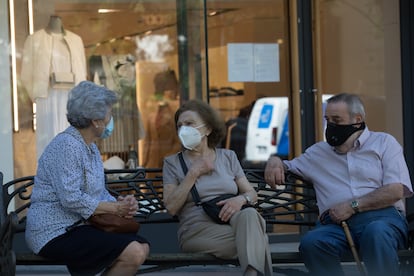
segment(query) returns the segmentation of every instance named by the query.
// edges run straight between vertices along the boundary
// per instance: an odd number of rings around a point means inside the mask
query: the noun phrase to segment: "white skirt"
[[[49,142],[59,133],[66,129],[69,125],[66,115],[67,112],[66,107],[68,96],[69,90],[57,89],[59,90],[50,89],[47,98],[36,98],[36,146],[37,158],[38,160]]]

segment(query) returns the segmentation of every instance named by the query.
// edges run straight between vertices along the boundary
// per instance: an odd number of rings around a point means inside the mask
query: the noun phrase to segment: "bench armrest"
[[[0,232],[0,275],[15,275],[16,261],[15,253],[12,249],[13,241],[15,230],[19,223],[17,215],[14,211],[6,217],[5,223],[1,225]]]

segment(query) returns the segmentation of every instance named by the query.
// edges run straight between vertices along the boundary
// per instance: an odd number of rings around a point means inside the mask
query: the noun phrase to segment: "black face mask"
[[[361,122],[361,123],[350,124],[346,125],[340,125],[332,123],[327,123],[325,134],[326,139],[329,145],[333,146],[333,147],[342,145],[351,135],[357,131],[365,129],[365,122]],[[355,127],[356,125],[360,125],[359,127]]]

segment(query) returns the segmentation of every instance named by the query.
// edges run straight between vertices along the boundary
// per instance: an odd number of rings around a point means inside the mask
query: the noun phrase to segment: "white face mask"
[[[187,149],[192,150],[201,143],[201,140],[203,136],[198,129],[204,126],[204,124],[196,127],[186,126],[182,126],[180,127],[178,135],[181,142],[183,146]]]

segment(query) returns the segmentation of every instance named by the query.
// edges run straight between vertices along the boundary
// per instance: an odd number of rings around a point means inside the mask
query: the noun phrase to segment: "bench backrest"
[[[29,176],[16,179],[3,184],[3,175],[0,171],[0,184],[2,184],[2,188],[0,192],[1,207],[0,211],[1,225],[5,222],[8,214],[8,209],[14,200],[17,206],[14,211],[19,217],[19,225],[25,223],[25,215],[30,205],[31,187],[34,183],[34,176]]]
[[[257,169],[246,169],[245,174],[258,193],[258,201],[256,207],[259,212],[263,215],[268,224],[280,224],[303,225],[310,226],[314,225],[318,212],[312,184],[302,180],[298,177],[291,174],[287,174],[285,184],[279,186],[275,189],[270,188],[264,181],[263,170]],[[150,169],[125,170],[109,170],[105,171],[107,188],[113,196],[132,194],[137,198],[140,207],[136,217],[141,223],[162,222],[177,221],[177,219],[169,215],[166,210],[162,200],[162,169]],[[31,187],[34,183],[34,175],[13,180],[2,185],[1,194],[1,221],[3,225],[8,212],[7,210],[12,201],[15,201],[17,207],[15,211],[19,218],[19,226],[17,231],[23,231],[25,226],[26,212],[30,205]],[[2,176],[0,172],[0,183],[2,183]]]

